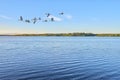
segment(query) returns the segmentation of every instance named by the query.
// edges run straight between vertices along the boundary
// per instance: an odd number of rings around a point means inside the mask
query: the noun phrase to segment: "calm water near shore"
[[[120,78],[120,37],[48,37],[30,36],[1,36],[0,39],[0,80],[119,80]]]

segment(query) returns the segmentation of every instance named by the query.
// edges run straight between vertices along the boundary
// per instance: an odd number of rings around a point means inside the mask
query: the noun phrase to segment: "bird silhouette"
[[[54,16],[53,18],[52,15],[49,13],[45,13],[46,17],[47,18],[43,19],[40,17],[35,17],[32,19],[26,19],[24,20],[22,16],[19,17],[19,21],[23,21],[27,23],[31,23],[31,21],[34,25],[37,21],[46,22],[50,22],[48,21],[54,22],[55,20]],[[59,15],[64,15],[64,12],[60,12],[62,13],[59,13]]]
[[[37,21],[33,21],[33,24],[37,23],[35,22]]]
[[[51,18],[51,21],[55,21],[54,18]]]
[[[38,19],[39,20],[41,20],[40,16]]]
[[[62,15],[65,13],[62,12],[58,14]]]
[[[33,20],[33,24],[35,24],[37,22],[37,18],[36,17],[31,20]]]
[[[51,14],[50,13],[46,13],[46,15],[48,18]]]
[[[48,20],[44,20],[43,22],[48,22]]]
[[[22,21],[23,21],[23,17],[21,15],[19,20]]]
[[[30,20],[25,20],[26,23],[30,23]]]

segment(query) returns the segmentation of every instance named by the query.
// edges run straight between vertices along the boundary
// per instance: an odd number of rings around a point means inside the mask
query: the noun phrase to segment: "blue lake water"
[[[0,39],[0,80],[120,80],[120,37],[26,37],[18,36],[15,37],[11,36],[1,36]]]

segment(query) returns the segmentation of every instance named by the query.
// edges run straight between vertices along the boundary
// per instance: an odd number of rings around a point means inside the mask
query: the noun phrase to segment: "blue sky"
[[[120,0],[0,0],[0,34],[17,33],[57,33],[76,32],[83,32],[102,33],[120,33]],[[48,23],[42,22],[38,22],[35,24],[30,23],[30,24],[23,22],[18,21],[19,16],[23,16],[26,19],[31,19],[35,17],[40,17],[45,18],[45,13],[49,13],[48,12],[52,14],[54,16],[60,19],[61,19],[61,21],[51,22],[46,22]],[[57,15],[61,12],[65,12],[64,16]]]

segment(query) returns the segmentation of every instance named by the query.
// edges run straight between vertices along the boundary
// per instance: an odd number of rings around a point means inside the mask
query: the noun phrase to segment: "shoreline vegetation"
[[[98,34],[90,33],[46,33],[44,34],[0,34],[0,36],[84,36],[82,37],[87,36],[92,36],[105,37],[120,37],[120,33],[102,33]]]

